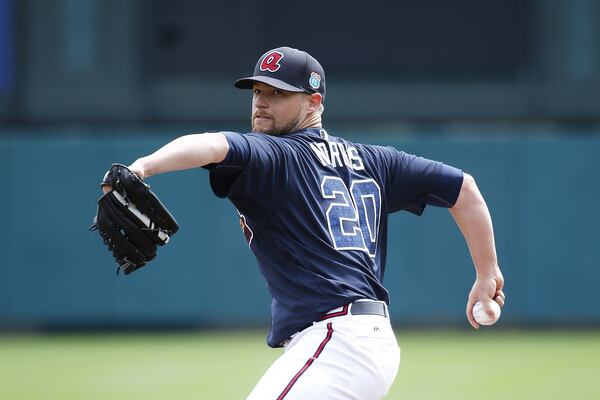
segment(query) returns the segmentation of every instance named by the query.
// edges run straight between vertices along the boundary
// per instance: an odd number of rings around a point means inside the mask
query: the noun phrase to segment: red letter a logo
[[[274,51],[267,54],[263,59],[260,66],[260,70],[263,71],[276,72],[282,66],[278,63],[283,57],[282,53]]]

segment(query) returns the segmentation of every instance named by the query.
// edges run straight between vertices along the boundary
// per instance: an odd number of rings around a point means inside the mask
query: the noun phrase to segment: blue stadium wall
[[[68,129],[0,130],[0,170],[4,171],[0,200],[3,222],[0,232],[0,328],[33,329],[55,327],[161,327],[268,326],[270,298],[240,229],[234,207],[227,201],[216,198],[209,189],[207,172],[200,169],[152,177],[149,182],[180,221],[181,229],[169,245],[161,249],[158,258],[146,268],[129,276],[115,276],[115,265],[96,234],[88,232],[99,195],[98,183],[111,161],[129,163],[183,133],[191,132],[185,127],[144,129],[138,128],[111,128],[93,129],[76,126]],[[600,137],[598,129],[512,126],[481,129],[477,127],[381,128],[374,132],[358,133],[358,129],[331,129],[330,134],[341,134],[353,140],[391,145],[403,150],[455,165],[474,175],[490,207],[494,222],[500,263],[505,274],[507,301],[502,322],[505,326],[553,325],[596,325],[600,323],[600,300],[596,293],[600,277],[599,215],[600,183],[597,162],[600,157]],[[393,321],[398,326],[432,325],[465,326],[464,312],[466,297],[475,276],[466,245],[446,209],[429,208],[421,218],[403,212],[391,216],[386,284],[391,293]]]

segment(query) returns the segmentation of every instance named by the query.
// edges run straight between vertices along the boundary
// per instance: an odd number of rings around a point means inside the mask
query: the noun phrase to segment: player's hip
[[[296,333],[282,344],[287,349],[289,348],[302,337],[310,332],[325,331],[329,329],[329,324],[334,323],[336,328],[337,334],[343,336],[348,339],[355,339],[366,338],[388,340],[397,343],[390,322],[388,308],[386,303],[382,301],[366,300],[358,300],[354,302],[331,310],[323,314],[318,320],[313,322],[312,325]]]
[[[387,393],[398,371],[400,359],[400,351],[387,314],[387,309],[364,306],[355,307],[352,314],[352,304],[345,310],[331,310],[328,317],[297,333],[285,346],[285,353],[279,362],[278,373],[293,376],[293,385],[286,385],[294,388],[290,392],[291,399],[312,398],[310,394],[318,388],[319,399],[380,399]],[[303,371],[299,375],[290,371]],[[374,313],[379,309],[383,311],[379,314]]]

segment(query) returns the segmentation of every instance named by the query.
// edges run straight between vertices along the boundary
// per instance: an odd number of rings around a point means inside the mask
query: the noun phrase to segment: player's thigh
[[[290,399],[295,399],[294,395],[290,393],[292,388],[298,387],[298,381],[306,378],[306,371],[313,368],[316,360],[315,355],[323,341],[327,339],[327,330],[309,328],[298,335],[285,351],[270,367],[265,373],[252,391],[247,400]]]
[[[349,345],[338,352],[348,356],[347,362],[354,366],[344,385],[360,399],[381,399],[387,394],[393,383],[398,372],[400,361],[400,350],[388,319],[372,316],[354,316],[351,324],[360,326],[357,328],[351,329],[347,333],[353,336],[353,340],[348,341]]]

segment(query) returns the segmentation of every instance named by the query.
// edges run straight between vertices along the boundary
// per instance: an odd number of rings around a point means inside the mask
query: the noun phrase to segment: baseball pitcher
[[[102,187],[107,196],[118,190],[111,202],[123,216],[128,210],[140,208],[115,174],[130,174],[141,181],[161,173],[200,167],[209,170],[211,188],[217,196],[229,199],[237,209],[245,238],[255,256],[272,298],[272,324],[268,337],[269,347],[284,347],[284,352],[266,372],[249,396],[249,400],[351,400],[377,400],[386,395],[398,372],[400,351],[389,321],[389,295],[383,284],[386,262],[388,214],[402,210],[421,215],[428,205],[448,208],[468,244],[477,274],[466,304],[466,318],[475,329],[479,327],[473,316],[473,305],[479,300],[487,313],[492,313],[491,301],[504,306],[503,277],[497,262],[492,224],[486,204],[471,176],[454,167],[399,151],[395,148],[354,143],[329,133],[322,125],[326,87],[325,73],[318,61],[306,52],[282,46],[260,56],[252,76],[235,81],[236,88],[252,90],[251,133],[215,132],[183,136],[106,178]],[[156,255],[154,247],[140,256],[137,246],[112,218],[109,223],[97,224],[120,265],[131,272]],[[158,217],[150,207],[131,225],[151,236],[148,243],[162,245],[178,228],[167,210],[157,205]],[[108,238],[104,226],[127,237]]]

